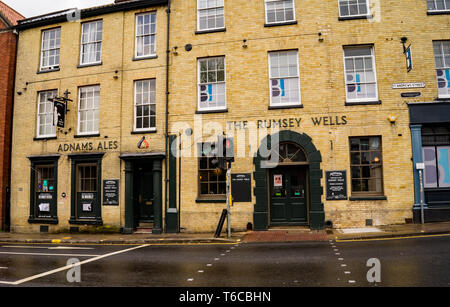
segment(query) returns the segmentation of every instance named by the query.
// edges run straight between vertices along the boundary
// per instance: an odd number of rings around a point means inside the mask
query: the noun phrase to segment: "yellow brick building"
[[[428,1],[359,1],[356,7],[348,1],[283,0],[229,1],[172,0],[168,1],[121,1],[107,6],[83,10],[78,18],[72,11],[26,20],[19,25],[20,34],[16,83],[12,162],[11,218],[13,231],[39,231],[39,227],[49,225],[49,231],[65,230],[71,227],[113,226],[127,233],[153,222],[153,232],[213,231],[226,204],[226,171],[217,168],[218,160],[210,151],[222,134],[234,139],[234,161],[232,165],[233,205],[231,209],[231,229],[236,230],[264,230],[274,226],[295,225],[321,229],[328,225],[343,227],[404,223],[416,218],[419,197],[416,163],[423,158],[413,157],[411,109],[425,101],[446,106],[448,95],[436,80],[437,71],[447,72],[446,60],[450,29],[449,8],[435,7]],[[45,110],[48,99],[65,97],[70,99],[64,128],[53,127],[53,110]],[[442,66],[436,67],[438,56],[444,58]],[[449,126],[445,117],[439,123]]]

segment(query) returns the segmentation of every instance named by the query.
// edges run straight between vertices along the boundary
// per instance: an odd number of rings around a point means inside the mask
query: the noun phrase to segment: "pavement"
[[[66,244],[128,244],[132,245],[143,244],[194,244],[211,243],[222,244],[226,243],[277,242],[325,241],[331,240],[342,241],[377,239],[387,239],[407,237],[442,235],[450,235],[450,222],[440,222],[442,223],[408,224],[378,226],[357,228],[313,230],[303,227],[274,227],[267,231],[257,231],[233,232],[229,239],[224,231],[219,238],[215,238],[213,233],[188,233],[184,232],[175,234],[132,234],[128,235],[116,233],[108,234],[97,233],[93,234],[83,233],[59,233],[55,234],[49,233],[18,233],[0,232],[0,243],[43,243]]]

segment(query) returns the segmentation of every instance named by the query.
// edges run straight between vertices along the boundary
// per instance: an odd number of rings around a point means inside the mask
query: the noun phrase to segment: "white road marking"
[[[202,270],[198,270],[198,273],[204,273],[204,271]]]
[[[6,245],[1,247],[8,248],[16,248],[35,249],[40,249],[59,250],[91,250],[95,248],[87,247],[80,247],[62,246],[53,247],[43,246],[19,246],[13,245],[15,246],[9,245],[11,246]]]
[[[8,269],[8,267],[0,267],[0,269]]]
[[[17,285],[36,279],[49,275],[59,272],[67,270],[77,266],[79,266],[92,262],[108,257],[127,252],[145,247],[151,246],[148,244],[144,244],[146,245],[141,245],[131,248],[99,256],[89,259],[76,263],[69,265],[53,270],[36,275],[26,278],[13,282],[0,281],[0,284],[6,284]]]
[[[350,280],[347,282],[352,283],[356,283],[356,281],[354,280]]]
[[[348,271],[343,272],[346,274],[350,274],[352,272]]]
[[[338,258],[339,261],[343,261],[345,259],[343,258]]]
[[[348,265],[344,264],[341,264],[341,267],[346,267]]]
[[[225,256],[225,254],[221,254],[221,256]]]
[[[61,254],[43,253],[35,253],[17,252],[0,252],[0,254],[19,255],[23,255],[42,256],[56,256],[75,257],[97,257],[101,255],[95,254],[96,255],[90,254]]]
[[[214,258],[215,262],[216,261],[220,260],[220,258]]]
[[[60,246],[56,247],[50,247],[47,249],[52,250],[90,250],[95,248],[85,247],[77,247],[63,246]]]
[[[205,266],[211,267],[212,265],[213,264],[208,264]]]
[[[192,278],[187,279],[188,282],[191,282],[195,279]]]

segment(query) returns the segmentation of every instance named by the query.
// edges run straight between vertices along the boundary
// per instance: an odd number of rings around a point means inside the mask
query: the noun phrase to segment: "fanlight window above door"
[[[302,148],[296,144],[292,143],[281,143],[277,146],[274,146],[272,149],[271,156],[274,155],[278,156],[278,159],[279,163],[290,163],[307,162],[307,159],[305,154]]]

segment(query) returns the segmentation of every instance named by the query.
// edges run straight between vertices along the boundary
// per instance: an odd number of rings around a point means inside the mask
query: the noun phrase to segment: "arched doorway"
[[[256,200],[254,208],[254,230],[267,230],[270,225],[309,225],[311,229],[324,229],[324,213],[322,200],[323,188],[320,181],[323,175],[320,165],[322,161],[321,155],[312,142],[311,138],[307,135],[288,130],[284,130],[272,135],[269,135],[262,140],[257,154],[254,159],[255,169],[254,175],[255,183],[254,193]]]

